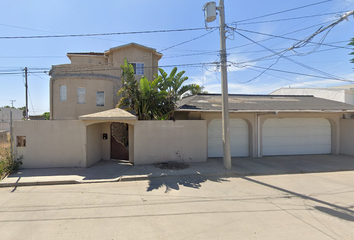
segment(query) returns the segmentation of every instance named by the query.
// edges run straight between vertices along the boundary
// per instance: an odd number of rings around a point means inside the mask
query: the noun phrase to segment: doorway
[[[110,128],[111,134],[111,159],[118,160],[129,160],[129,139],[128,128],[128,124],[124,123],[121,123],[116,122],[112,123]]]

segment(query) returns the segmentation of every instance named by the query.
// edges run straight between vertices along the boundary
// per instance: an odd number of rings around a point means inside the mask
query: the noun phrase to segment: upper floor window
[[[65,85],[60,85],[60,101],[66,101],[67,99],[67,86]]]
[[[105,96],[104,91],[97,91],[97,95],[96,100],[97,106],[104,106],[105,104]]]
[[[77,103],[80,104],[85,104],[86,102],[85,93],[85,91],[86,93],[85,88],[77,88]]]
[[[144,63],[131,63],[134,69],[134,73],[137,75],[144,75]]]

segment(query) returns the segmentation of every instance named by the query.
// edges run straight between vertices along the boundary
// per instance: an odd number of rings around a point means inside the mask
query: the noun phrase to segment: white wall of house
[[[340,148],[340,152],[341,154],[354,155],[354,119],[341,119],[340,122],[340,139],[341,143]]]
[[[23,116],[23,111],[18,109],[2,108],[0,108],[0,130],[10,131],[10,111],[12,111],[12,117],[13,121],[15,121],[22,120]]]
[[[27,168],[39,168],[62,167],[86,167],[86,125],[81,121],[74,120],[58,121],[44,121],[15,121],[13,126],[14,132],[14,150],[15,158],[23,157],[22,161],[23,163],[22,167]],[[17,138],[17,137],[26,136],[26,147],[19,147],[17,143]]]
[[[190,162],[205,162],[207,159],[207,140],[206,121],[202,120],[180,120],[178,121],[138,121],[134,126],[134,164],[136,165],[158,163],[167,161]]]

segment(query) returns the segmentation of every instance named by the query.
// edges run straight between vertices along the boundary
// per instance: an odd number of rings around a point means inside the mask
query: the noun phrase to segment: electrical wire
[[[309,66],[305,64],[299,62],[293,59],[283,55],[281,55],[281,58],[283,58],[296,64],[301,66],[305,68],[313,71],[324,75],[330,78],[333,78],[337,80],[344,81],[351,81],[346,79],[342,79],[338,77],[320,70],[317,69]],[[235,31],[236,33],[245,38],[249,40],[250,41],[254,42],[258,45],[277,55],[278,55],[283,53],[278,53],[261,44],[257,43],[253,40],[242,34],[237,31]],[[287,50],[291,50],[290,48]]]
[[[321,4],[332,1],[333,0],[327,0],[319,2],[318,2],[311,4],[306,5],[298,7],[285,10],[268,14],[263,15],[256,17],[246,19],[238,21],[237,22],[238,24],[242,22],[245,22],[251,20],[262,18],[279,14],[296,10],[304,8],[310,7]]]
[[[159,30],[139,31],[123,32],[103,33],[83,34],[73,34],[57,35],[53,35],[25,36],[10,36],[0,37],[0,39],[31,39],[52,38],[56,38],[77,37],[82,37],[101,36],[122,35],[143,34],[156,33],[160,33],[179,32],[192,31],[205,30],[204,26],[203,28],[191,28],[179,29]],[[210,27],[213,28],[219,28],[217,27]]]
[[[311,18],[321,16],[326,16],[330,15],[339,14],[346,12],[347,11],[339,11],[341,12],[336,12],[321,14],[312,15],[297,17],[288,18],[278,19],[263,21],[254,22],[244,23],[237,23],[237,25],[244,25],[259,24],[273,22],[285,21],[301,19],[307,18]]]

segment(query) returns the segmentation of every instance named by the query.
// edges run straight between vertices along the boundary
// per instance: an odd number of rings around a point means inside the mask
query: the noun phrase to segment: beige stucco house
[[[77,120],[79,116],[111,109],[115,107],[119,100],[117,93],[121,86],[121,67],[126,57],[133,66],[136,74],[136,78],[140,79],[144,74],[149,80],[153,80],[153,75],[158,72],[158,62],[163,55],[152,48],[134,43],[124,45],[116,47],[100,53],[95,52],[81,53],[68,53],[67,55],[71,62],[70,64],[57,65],[53,66],[50,72],[51,77],[50,82],[50,111],[52,120]]]

